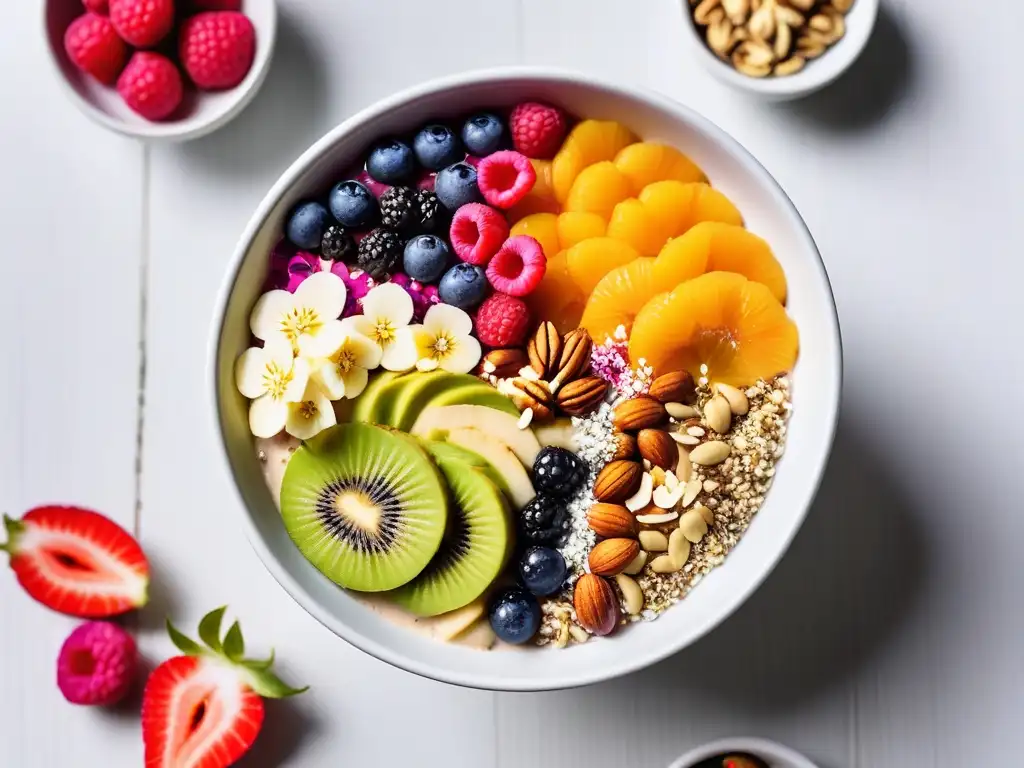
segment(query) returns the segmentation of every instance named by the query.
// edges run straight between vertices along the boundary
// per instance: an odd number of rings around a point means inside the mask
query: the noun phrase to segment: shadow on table
[[[261,731],[251,750],[238,761],[239,768],[277,768],[292,759],[298,764],[303,747],[313,743],[319,730],[323,727],[323,722],[313,707],[314,698],[307,692],[287,699],[265,700],[265,715]],[[283,679],[291,679],[285,667],[281,673]],[[336,718],[330,727],[337,728]]]
[[[819,494],[806,523],[785,558],[765,583],[735,615],[691,648],[641,674],[644,686],[660,687],[658,695],[671,702],[676,689],[688,698],[691,692],[757,713],[776,713],[843,684],[895,632],[921,596],[930,565],[928,548],[912,498],[891,471],[893,457],[887,456],[885,446],[872,443],[869,435],[870,415],[846,412],[841,417],[835,448]]]
[[[895,17],[883,1],[875,29],[862,55],[839,80],[822,90],[803,99],[773,105],[780,111],[790,114],[801,121],[838,132],[853,132],[866,129],[883,121],[912,91],[916,74],[911,48]]]

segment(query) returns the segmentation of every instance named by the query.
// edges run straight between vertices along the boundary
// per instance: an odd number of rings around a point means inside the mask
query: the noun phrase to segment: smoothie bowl
[[[727,617],[769,573],[797,531],[815,494],[834,437],[841,379],[840,337],[830,286],[814,242],[792,204],[768,173],[724,132],[684,107],[660,96],[570,74],[505,69],[435,82],[388,99],[338,126],[298,159],[268,194],[240,240],[217,311],[211,344],[212,401],[228,467],[241,496],[242,524],[265,565],[296,601],[341,638],[396,666],[446,682],[502,690],[554,689],[592,683],[642,668],[687,646]]]

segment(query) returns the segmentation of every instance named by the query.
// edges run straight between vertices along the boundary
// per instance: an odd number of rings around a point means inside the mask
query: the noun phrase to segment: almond
[[[607,576],[613,576],[621,572],[632,562],[639,552],[639,544],[634,539],[620,538],[612,538],[599,541],[589,553],[588,561],[591,572],[598,575]]]
[[[498,349],[487,352],[483,357],[475,372],[479,375],[492,376],[496,378],[508,378],[517,376],[519,371],[527,362],[526,354],[520,349]]]
[[[638,448],[636,438],[626,433],[617,431],[612,434],[612,439],[614,443],[614,452],[611,460],[622,460],[634,458],[637,454]]]
[[[566,383],[582,376],[589,366],[593,343],[588,331],[582,328],[578,328],[565,336],[555,376],[551,380],[551,392],[557,392],[560,387]]]
[[[556,399],[558,407],[567,414],[574,416],[580,416],[588,414],[597,409],[604,400],[608,387],[608,381],[596,376],[589,376],[571,381],[565,384],[558,390]]]
[[[650,461],[653,466],[665,469],[674,469],[678,461],[678,450],[675,442],[667,432],[656,429],[642,429],[637,436],[637,444],[641,457]]]
[[[689,456],[691,463],[704,466],[713,466],[721,463],[731,454],[731,445],[722,441],[714,440],[702,444],[696,447],[690,452]]]
[[[532,423],[537,423],[549,420],[554,417],[554,399],[547,383],[543,381],[535,381],[522,377],[514,379],[511,383],[511,391],[508,393],[517,407],[522,411],[529,409],[533,411]]]
[[[642,466],[637,462],[622,460],[611,462],[604,467],[595,480],[593,493],[596,499],[601,502],[612,503],[620,503],[631,497],[639,488],[643,475]]]
[[[695,401],[696,387],[692,375],[686,371],[677,371],[657,377],[652,383],[649,390],[650,395],[662,403],[675,403],[690,404]]]
[[[592,573],[582,575],[576,584],[573,601],[579,623],[593,634],[601,636],[610,634],[616,627],[620,616],[619,602],[610,584],[603,578]]]
[[[639,531],[636,519],[626,508],[618,504],[596,503],[590,509],[587,514],[588,525],[597,535],[603,538],[626,538],[635,537]]]
[[[614,426],[621,431],[633,431],[657,427],[666,420],[666,412],[664,406],[657,400],[652,397],[643,395],[620,403],[614,410],[613,419]]]
[[[562,347],[562,339],[553,323],[546,321],[541,323],[528,345],[528,357],[531,366],[541,378],[547,378],[556,374]]]

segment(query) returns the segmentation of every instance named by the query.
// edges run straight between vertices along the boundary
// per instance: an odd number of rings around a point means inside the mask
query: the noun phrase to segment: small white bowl
[[[86,115],[106,128],[125,135],[149,141],[182,142],[206,135],[226,124],[244,109],[257,93],[268,73],[276,40],[277,24],[276,0],[244,0],[242,9],[255,28],[256,48],[253,64],[243,81],[232,89],[213,92],[199,92],[189,85],[185,74],[186,88],[184,103],[170,120],[155,122],[149,121],[132,111],[123,101],[114,87],[103,84],[77,69],[70,61],[64,49],[64,34],[71,22],[85,12],[81,0],[46,0],[44,7],[44,24],[50,55],[58,78],[73,101]]]
[[[738,72],[728,63],[723,61],[710,50],[693,19],[689,3],[683,3],[685,39],[694,56],[718,79],[728,85],[769,101],[793,100],[807,96],[834,82],[859,58],[873,32],[879,11],[880,0],[856,0],[845,18],[846,31],[843,37],[818,58],[810,61],[802,70],[792,75],[778,77],[756,78]]]
[[[691,768],[701,761],[718,755],[732,752],[749,754],[761,758],[772,768],[818,768],[804,756],[785,746],[765,739],[755,738],[727,738],[703,745],[685,754],[675,761],[669,768]]]
[[[325,626],[360,649],[399,668],[442,681],[479,688],[516,691],[568,688],[605,680],[649,666],[691,644],[725,619],[754,591],[781,558],[799,528],[816,493],[832,445],[838,414],[842,362],[838,319],[828,278],[814,241],[792,203],[770,174],[728,134],[682,104],[650,91],[613,84],[585,75],[538,68],[507,68],[459,75],[421,85],[378,102],[328,132],[286,170],[257,208],[237,246],[213,316],[209,353],[211,412],[228,475],[239,492],[238,521],[266,566],[287,592]],[[435,641],[385,620],[327,579],[296,548],[285,529],[262,474],[247,420],[248,404],[235,388],[234,363],[250,342],[249,315],[264,286],[270,250],[280,238],[287,214],[297,201],[326,192],[349,169],[360,162],[368,146],[378,137],[409,132],[431,119],[452,118],[482,107],[510,107],[528,98],[553,103],[578,116],[623,121],[641,137],[677,146],[692,157],[742,212],[749,228],[769,241],[785,270],[788,282],[787,309],[800,331],[800,356],[793,372],[794,410],[788,427],[786,453],[758,517],[725,562],[677,605],[652,622],[628,627],[612,638],[596,640],[561,651],[487,652]]]

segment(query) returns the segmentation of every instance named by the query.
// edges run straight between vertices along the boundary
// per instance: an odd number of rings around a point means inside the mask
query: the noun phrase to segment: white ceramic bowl
[[[59,80],[74,103],[88,116],[104,127],[125,135],[149,141],[180,142],[201,137],[226,124],[247,106],[264,82],[271,63],[277,32],[277,15],[276,0],[243,0],[242,11],[252,20],[256,37],[256,49],[253,64],[243,81],[235,88],[214,92],[200,92],[186,84],[185,102],[172,119],[158,122],[149,121],[132,111],[122,100],[114,87],[105,85],[77,69],[70,61],[64,49],[64,34],[70,23],[85,12],[81,0],[47,0],[44,4],[44,24],[49,52]]]
[[[855,0],[852,9],[845,15],[846,33],[839,41],[818,58],[811,61],[798,73],[782,77],[757,78],[744,75],[719,58],[710,50],[693,20],[689,5],[683,2],[684,26],[684,39],[692,53],[716,78],[730,86],[767,100],[780,101],[802,98],[827,86],[846,72],[863,51],[874,29],[879,10],[880,0]]]
[[[787,549],[815,495],[833,440],[840,391],[841,355],[838,323],[829,282],[814,241],[792,203],[768,172],[726,133],[681,104],[654,93],[610,84],[587,76],[540,69],[504,69],[467,74],[433,82],[385,99],[338,126],[307,150],[280,178],[259,206],[239,241],[213,319],[210,358],[213,412],[227,465],[241,497],[239,522],[268,569],[297,602],[339,636],[376,657],[417,674],[457,684],[499,690],[531,690],[567,688],[612,678],[647,666],[682,649],[720,623],[754,591]],[[232,365],[249,343],[248,317],[265,279],[270,249],[280,236],[287,212],[301,198],[324,192],[379,136],[411,130],[431,118],[459,115],[484,106],[508,106],[527,98],[552,102],[579,116],[622,120],[642,137],[665,141],[690,154],[705,170],[713,183],[737,204],[752,230],[768,239],[785,268],[789,283],[789,310],[801,333],[801,356],[793,374],[795,405],[786,454],[764,507],[739,546],[690,596],[652,623],[629,628],[612,639],[598,640],[560,652],[482,652],[432,641],[382,620],[320,574],[291,543],[262,479],[247,424],[247,404],[235,389]]]
[[[709,743],[688,752],[675,761],[669,768],[692,768],[701,761],[722,754],[732,752],[747,753],[761,758],[772,768],[817,768],[806,757],[783,745],[765,739],[755,738],[728,738]]]

